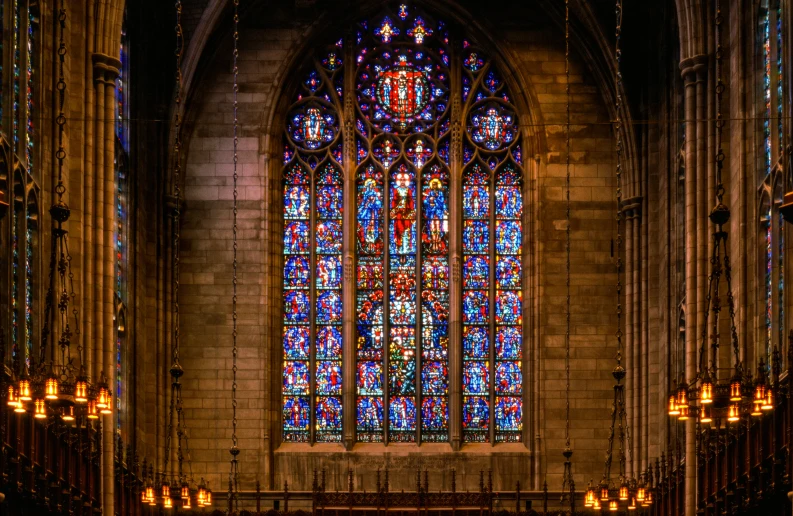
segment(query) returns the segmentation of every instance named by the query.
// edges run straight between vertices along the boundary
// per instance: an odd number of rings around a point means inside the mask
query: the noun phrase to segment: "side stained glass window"
[[[463,262],[462,280],[463,292],[462,318],[463,326],[463,439],[467,442],[517,442],[521,440],[523,408],[522,352],[523,348],[523,199],[522,156],[517,129],[517,120],[507,87],[498,69],[486,59],[485,53],[465,40],[462,49],[463,60],[462,94],[467,130],[463,145],[463,229],[462,240]]]
[[[324,49],[299,83],[297,98],[287,112],[284,157],[284,221],[283,440],[289,442],[338,442],[342,440],[342,399],[346,396],[355,408],[346,425],[358,442],[415,443],[450,441],[450,414],[460,414],[465,442],[520,442],[523,407],[523,175],[517,116],[503,76],[485,53],[466,41],[460,48],[451,46],[446,23],[403,3],[355,25],[350,38]],[[452,279],[449,259],[453,244],[463,255],[462,278]],[[452,350],[450,326],[452,312],[462,316],[462,338]],[[461,357],[464,365],[461,378],[450,378],[450,356]],[[451,306],[451,282],[463,280],[459,306]],[[353,338],[350,364],[342,361],[343,335]],[[452,384],[462,388],[462,407],[449,406]],[[342,320],[343,295],[353,306],[351,320]],[[348,368],[353,392],[342,392],[343,369]],[[463,194],[463,209],[449,205],[455,191]],[[349,267],[342,265],[342,252],[355,256]],[[344,197],[355,201],[355,206],[342,206]],[[464,129],[452,138],[452,126]],[[350,288],[342,291],[342,276]]]
[[[287,442],[341,442],[342,428],[342,255],[343,175],[341,163],[343,146],[339,128],[339,112],[341,88],[342,45],[340,41],[328,49],[325,55],[316,59],[301,83],[295,101],[288,111],[284,152],[283,193],[284,197],[283,357],[282,384],[283,440]]]
[[[784,164],[785,155],[784,110],[784,45],[781,0],[764,0],[760,5],[759,27],[760,53],[760,111],[762,115],[762,144],[760,166],[758,198],[760,256],[760,302],[764,310],[762,338],[763,344],[759,352],[770,371],[770,367],[773,350],[785,346],[785,300],[784,235],[785,225],[779,210],[785,189]],[[779,327],[776,332],[772,329],[775,324]]]

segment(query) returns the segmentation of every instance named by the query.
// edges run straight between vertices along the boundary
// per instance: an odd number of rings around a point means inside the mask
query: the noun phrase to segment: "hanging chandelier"
[[[617,220],[616,251],[617,283],[617,329],[615,333],[617,340],[616,365],[611,373],[615,380],[609,436],[603,476],[599,484],[590,483],[585,494],[585,506],[595,510],[606,510],[616,513],[624,508],[633,512],[640,506],[648,506],[652,504],[652,486],[641,477],[637,480],[627,473],[627,462],[626,453],[630,453],[631,439],[625,400],[625,386],[622,382],[627,374],[621,363],[622,357],[621,301],[622,287],[621,281],[622,263],[622,214],[621,210],[622,192],[622,158],[623,152],[621,112],[622,102],[621,49],[622,0],[616,0],[615,10],[616,14],[615,73],[615,112],[616,120],[614,126],[616,142],[616,184]],[[618,438],[618,472],[612,472],[615,438]]]
[[[715,18],[716,56],[716,175],[716,191],[717,203],[709,215],[709,219],[716,227],[713,236],[713,249],[710,261],[712,269],[709,278],[707,302],[699,352],[697,377],[691,385],[681,378],[678,388],[669,394],[667,411],[670,417],[682,421],[696,416],[700,424],[720,426],[721,422],[726,420],[728,424],[735,424],[747,417],[759,417],[773,410],[775,402],[777,382],[768,385],[768,369],[763,360],[759,361],[757,375],[753,383],[751,375],[745,372],[741,358],[735,318],[735,306],[732,288],[731,268],[727,243],[728,235],[724,227],[730,219],[730,209],[723,203],[724,189],[722,177],[725,156],[722,147],[722,137],[724,122],[721,107],[725,86],[722,77],[722,63],[723,55],[721,36],[723,19],[721,11],[720,0],[716,0]],[[731,374],[724,375],[719,368],[720,326],[720,316],[722,305],[720,286],[722,275],[725,279],[733,364]],[[775,349],[773,353],[774,370],[778,370],[779,350]],[[712,313],[712,319],[709,336],[709,317]],[[708,358],[708,341],[710,341],[710,354]]]
[[[189,449],[189,439],[183,406],[181,376],[185,373],[179,361],[180,337],[179,286],[181,191],[180,187],[181,173],[181,120],[182,88],[181,65],[184,44],[184,40],[181,22],[182,8],[181,0],[175,2],[176,14],[176,69],[174,141],[173,206],[173,259],[172,263],[173,275],[173,330],[172,365],[169,371],[172,381],[163,469],[155,475],[152,467],[148,472],[141,494],[141,502],[153,506],[159,505],[164,509],[192,509],[194,500],[197,507],[207,507],[212,505],[212,492],[202,478],[197,485],[192,476],[192,466]],[[177,465],[174,472],[169,470],[174,420],[176,414],[176,459]],[[184,467],[186,459],[187,472]]]
[[[86,370],[79,324],[79,316],[68,242],[68,232],[64,227],[70,216],[70,209],[63,199],[66,189],[63,179],[64,160],[68,157],[64,144],[66,83],[64,75],[64,67],[67,50],[65,39],[67,13],[65,8],[61,8],[58,15],[59,37],[59,76],[57,85],[59,112],[55,120],[58,130],[58,146],[55,155],[58,165],[58,180],[55,188],[56,200],[49,210],[53,222],[51,250],[48,272],[48,288],[46,293],[40,344],[37,357],[31,352],[20,359],[23,354],[14,342],[12,374],[7,386],[7,404],[18,414],[32,413],[35,419],[59,418],[69,424],[79,419],[95,420],[112,413],[110,388],[102,371],[98,384],[93,385]],[[72,356],[72,343],[76,341],[76,356]],[[57,351],[54,342],[53,329],[57,334]],[[53,310],[59,313],[53,318]]]

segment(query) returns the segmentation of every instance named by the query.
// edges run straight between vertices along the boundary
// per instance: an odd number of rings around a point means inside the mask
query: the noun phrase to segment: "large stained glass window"
[[[288,114],[284,162],[284,316],[283,339],[284,360],[282,378],[284,442],[340,442],[342,435],[342,233],[343,201],[342,142],[339,130],[339,111],[343,44],[339,41],[323,57],[317,58],[301,83],[296,99]]]
[[[761,5],[759,30],[761,46],[761,91],[760,108],[763,133],[760,166],[760,187],[758,193],[759,233],[759,247],[760,302],[763,309],[763,322],[762,341],[758,354],[770,368],[772,352],[777,347],[781,349],[786,343],[785,333],[784,292],[785,275],[784,260],[784,235],[785,225],[779,210],[785,189],[784,164],[785,155],[784,112],[784,51],[781,1],[777,0],[765,0]]]
[[[450,441],[450,414],[457,413],[466,442],[520,442],[522,430],[523,268],[523,176],[517,117],[504,79],[487,55],[459,37],[453,45],[445,22],[410,6],[398,4],[353,27],[350,40],[340,40],[313,60],[299,87],[298,98],[288,111],[284,163],[284,352],[283,393],[284,441],[341,441],[346,428],[358,442],[413,443]],[[321,188],[333,188],[334,209],[323,215]],[[460,378],[450,378],[450,356],[456,356],[465,364]],[[451,255],[463,257],[462,279],[451,274]],[[337,273],[327,286],[321,276],[326,257]],[[351,337],[350,362],[342,364],[342,335]],[[342,426],[341,407],[345,396],[356,409]],[[452,313],[462,321],[456,344],[450,341]],[[453,385],[464,393],[456,410],[450,407]],[[343,217],[342,198],[356,202],[348,219]],[[341,387],[342,370],[350,370],[348,392]],[[351,304],[350,321],[341,317],[343,303]],[[453,280],[461,285],[454,304],[451,297]],[[328,318],[322,314],[326,307],[337,307]],[[342,290],[342,269],[348,282],[349,289]],[[342,256],[353,258],[342,268]]]

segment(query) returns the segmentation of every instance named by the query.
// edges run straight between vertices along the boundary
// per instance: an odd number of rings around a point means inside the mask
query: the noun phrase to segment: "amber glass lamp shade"
[[[154,490],[153,486],[149,485],[145,488],[145,495],[144,497],[146,502],[151,503],[154,499]]]
[[[593,502],[592,509],[596,511],[602,510],[601,509],[601,504],[600,500],[596,497]]]
[[[683,405],[681,406],[680,407],[680,414],[677,418],[681,421],[685,421],[689,419],[689,406],[687,405]]]
[[[700,418],[700,423],[704,423],[703,424],[712,422],[711,409],[709,405],[704,405],[701,407]]]
[[[170,498],[170,486],[168,482],[164,481],[161,487],[161,496],[164,498]]]
[[[627,484],[624,484],[620,487],[619,492],[619,499],[622,501],[627,501],[629,497],[629,490]]]
[[[183,484],[181,488],[181,497],[185,499],[189,498],[190,494],[189,486],[187,484]]]
[[[652,491],[650,490],[648,491],[647,492],[646,497],[644,503],[645,506],[648,506],[652,504],[653,502],[653,498]]]
[[[608,486],[602,486],[601,489],[601,495],[600,497],[601,501],[608,501],[609,499],[609,490]]]
[[[183,499],[183,504],[182,508],[186,510],[190,510],[192,508],[191,505],[190,497],[188,496],[184,498]]]
[[[610,500],[609,503],[609,511],[614,512],[618,511],[619,509],[618,503],[617,500]]]
[[[769,386],[766,390],[764,402],[761,405],[761,410],[766,411],[773,410],[774,406],[773,395],[773,390]]]
[[[700,387],[700,403],[705,404],[709,404],[713,403],[713,384],[709,377],[704,378]]]
[[[212,502],[212,491],[209,489],[207,489],[206,493],[205,506],[211,506]]]
[[[87,380],[83,377],[78,378],[75,384],[74,395],[74,401],[77,403],[87,403],[88,399],[88,385]]]
[[[163,508],[166,509],[172,509],[173,507],[173,503],[171,498],[169,497],[165,497],[163,503]]]
[[[45,400],[42,398],[35,400],[34,405],[34,417],[37,419],[43,419],[47,417]]]
[[[87,415],[88,419],[92,419],[94,420],[99,418],[95,400],[91,400],[88,402],[87,411]]]
[[[49,376],[45,382],[45,398],[51,400],[56,400],[58,397],[58,380],[53,376]]]
[[[205,503],[206,497],[206,493],[203,487],[199,487],[197,494],[197,506],[199,507],[203,507]]]
[[[740,420],[740,407],[738,403],[733,403],[729,405],[727,421],[730,422],[736,422]]]
[[[668,413],[669,416],[674,417],[679,416],[680,412],[677,403],[677,399],[675,394],[671,394],[669,398]]]
[[[678,389],[677,394],[677,405],[681,407],[688,405],[688,397],[687,386],[682,382],[681,382]]]
[[[16,407],[19,401],[14,389],[13,385],[8,387],[8,392],[7,405],[10,407]]]
[[[584,506],[586,507],[590,507],[594,506],[595,494],[592,488],[591,487],[587,489],[585,497]]]
[[[61,416],[64,421],[70,422],[75,420],[74,412],[74,408],[73,406],[69,406],[64,408]]]
[[[20,401],[32,401],[30,382],[27,378],[19,380],[17,392]]]
[[[730,401],[739,401],[742,399],[742,395],[741,378],[737,376],[732,379],[730,386]]]
[[[635,497],[630,498],[630,502],[627,508],[632,511],[637,509],[637,506]]]
[[[111,396],[107,384],[101,383],[98,390],[97,403],[96,401],[97,408],[102,409],[108,408],[110,398]]]
[[[641,503],[645,501],[646,491],[644,486],[639,486],[637,489],[636,500]]]

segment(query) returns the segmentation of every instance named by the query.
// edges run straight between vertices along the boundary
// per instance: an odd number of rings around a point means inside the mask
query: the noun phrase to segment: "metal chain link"
[[[571,215],[570,190],[571,186],[570,165],[571,140],[570,135],[570,125],[571,121],[570,108],[570,67],[569,0],[565,0],[565,50],[566,104],[566,233],[566,323],[565,346],[565,368],[566,382],[565,387],[566,403],[565,407],[566,411],[565,432],[566,448],[570,449],[570,345],[571,323]]]
[[[623,333],[621,327],[622,305],[621,301],[622,291],[621,274],[623,265],[621,256],[622,246],[622,154],[623,151],[621,110],[622,106],[622,78],[620,66],[621,60],[621,51],[620,44],[621,40],[622,8],[622,0],[616,0],[615,9],[616,13],[615,74],[615,115],[616,119],[614,128],[616,140],[616,191],[617,213],[616,218],[617,228],[616,241],[617,295],[617,330],[615,334],[617,339],[617,350],[616,357],[617,365],[621,367],[622,353],[622,339]]]
[[[179,184],[181,172],[180,163],[181,142],[180,137],[181,122],[180,113],[182,98],[182,84],[181,65],[183,49],[183,33],[181,23],[182,7],[181,0],[176,0],[175,5],[176,19],[175,32],[176,36],[175,65],[175,85],[174,159],[175,163],[174,167],[173,182],[174,199],[173,218],[174,231],[172,244],[173,259],[172,263],[173,273],[173,312],[174,316],[173,327],[174,340],[172,347],[173,366],[178,366],[179,344],[179,309],[178,300],[179,278],[179,247],[180,233],[179,229],[180,215],[180,189]],[[174,412],[181,410],[177,405],[177,399],[180,395],[180,385],[177,377],[173,379],[169,408],[163,468],[163,475],[168,475],[167,471],[170,458],[173,428]],[[179,450],[177,455],[181,474],[181,450]],[[181,438],[177,446],[181,447]],[[176,427],[180,426],[179,420]]]
[[[237,276],[238,264],[238,128],[238,94],[239,88],[238,83],[239,4],[239,0],[233,0],[234,11],[233,20],[234,25],[233,36],[233,268],[233,274],[232,285],[233,289],[232,302],[232,387],[231,391],[232,413],[232,446],[230,450],[231,458],[229,484],[229,512],[233,509],[238,512],[238,501],[239,479],[238,458],[239,453],[237,433],[237,376],[238,368],[237,364],[238,352],[237,341],[238,333],[237,294],[238,280]]]

